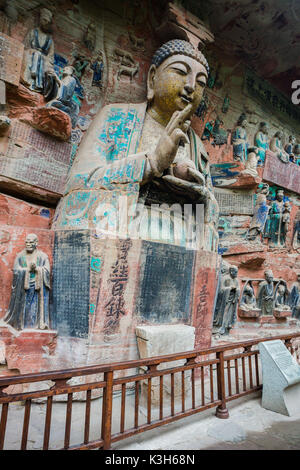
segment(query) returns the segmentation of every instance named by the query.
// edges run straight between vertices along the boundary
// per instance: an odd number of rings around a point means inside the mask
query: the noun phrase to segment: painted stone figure
[[[246,115],[242,114],[239,118],[237,125],[235,129],[232,134],[233,154],[235,160],[245,162],[247,159],[247,148],[248,148],[246,127],[247,125]]]
[[[283,137],[283,133],[281,131],[277,131],[272,139],[271,138],[270,145],[270,150],[275,153],[276,153],[277,157],[284,163],[289,163],[289,154],[284,150],[282,142]]]
[[[268,218],[265,227],[264,233],[264,237],[269,239],[269,247],[283,246],[285,245],[287,232],[290,219],[290,206],[288,201],[284,201],[284,194],[283,190],[278,189],[276,193],[276,200],[272,204],[268,213]]]
[[[101,52],[100,51],[96,59],[92,62],[91,66],[90,66],[93,71],[92,86],[96,86],[102,89],[103,85],[102,80],[103,82],[103,71],[104,67],[103,60],[103,56]]]
[[[295,318],[300,319],[300,273],[297,273],[297,280],[292,286],[289,299],[289,304],[292,311],[292,316]]]
[[[257,307],[262,311],[262,316],[269,315],[273,315],[274,305],[274,281],[273,274],[271,270],[267,270],[265,273],[265,281],[260,282],[257,293]]]
[[[79,111],[79,106],[73,99],[74,94],[77,82],[73,75],[75,69],[71,66],[66,66],[63,70],[63,75],[61,81],[58,77],[57,80],[59,85],[56,97],[52,100],[47,103],[47,107],[53,107],[61,110],[66,113],[70,116],[73,129],[76,125]]]
[[[265,122],[261,122],[259,128],[258,132],[255,134],[254,141],[254,145],[258,147],[258,152],[259,158],[258,165],[263,165],[265,160],[265,154],[267,149],[269,149],[268,136],[269,127],[267,123]]]
[[[270,209],[267,203],[267,197],[269,193],[269,186],[267,183],[263,183],[261,187],[259,188],[255,206],[253,215],[247,236],[248,240],[254,240],[264,232],[264,228],[266,223],[269,210]]]
[[[248,149],[248,155],[247,160],[245,165],[245,169],[241,173],[244,175],[249,175],[254,177],[258,177],[257,166],[259,158],[259,149],[256,147],[252,147]]]
[[[205,221],[203,239],[205,249],[215,251],[218,243],[217,223],[218,219],[218,205],[213,193],[208,155],[200,139],[190,126],[192,116],[198,107],[203,95],[208,74],[208,66],[205,57],[188,42],[180,40],[172,40],[165,44],[155,53],[148,75],[147,103],[136,104],[122,103],[109,105],[102,108],[89,128],[81,144],[69,175],[65,196],[60,205],[55,228],[62,227],[92,228],[98,225],[101,200],[117,206],[120,190],[126,191],[132,208],[138,202],[147,206],[151,193],[161,201],[184,201],[204,204],[204,215]]]
[[[238,272],[238,268],[234,266],[229,266],[229,274],[224,276],[224,279],[221,287],[220,294],[219,314],[215,322],[214,321],[215,326],[220,326],[218,333],[222,335],[224,334],[228,334],[230,329],[232,328],[236,320],[237,316],[237,310],[240,292],[239,283],[237,277]]]
[[[85,32],[85,34],[83,40],[84,43],[87,48],[91,51],[92,51],[95,49],[96,41],[96,27],[95,23],[91,22],[88,26]]]
[[[29,328],[40,329],[50,329],[49,302],[50,278],[50,267],[47,255],[43,252],[37,249],[38,239],[35,234],[29,234],[26,238],[24,250],[18,254],[15,260],[13,270],[13,281],[11,298],[8,310],[6,315],[4,321],[18,330]]]
[[[45,8],[42,8],[40,12],[40,19],[38,27],[30,31],[25,40],[25,47],[27,50],[27,54],[26,65],[23,78],[23,82],[32,90],[43,94],[46,87],[47,89],[47,80],[55,79],[56,77],[54,69],[54,44],[51,34],[52,30],[51,26],[53,17],[52,12]]]
[[[299,167],[300,163],[300,144],[295,144],[293,151],[295,159],[295,162]]]

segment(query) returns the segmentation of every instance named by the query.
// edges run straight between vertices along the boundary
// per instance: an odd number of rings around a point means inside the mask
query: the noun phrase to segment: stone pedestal
[[[193,350],[195,341],[195,328],[182,324],[176,325],[142,326],[136,327],[136,333],[140,357],[141,359]],[[159,377],[151,380],[151,403],[154,407],[159,405],[159,394],[160,380]],[[182,388],[181,373],[174,374],[174,398],[181,402],[181,394]],[[171,394],[171,375],[165,375],[163,383],[164,395],[168,400]],[[179,360],[158,365],[158,370],[184,365],[186,360]],[[147,401],[147,381],[143,381],[141,388],[141,405],[146,407]],[[191,389],[191,371],[185,372],[185,394]]]
[[[259,317],[261,313],[261,310],[257,309],[251,309],[247,310],[240,307],[238,310],[238,313],[239,317],[244,318],[254,318],[254,319]]]
[[[281,340],[276,340],[259,343],[259,347],[262,366],[263,382],[262,407],[289,416],[295,415],[300,413],[300,404],[299,400],[300,392],[300,367],[285,346]]]

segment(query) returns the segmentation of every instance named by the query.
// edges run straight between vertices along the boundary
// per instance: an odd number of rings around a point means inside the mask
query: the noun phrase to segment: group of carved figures
[[[53,15],[51,11],[46,8],[41,8],[38,27],[30,30],[25,39],[26,61],[22,82],[33,91],[43,94],[47,102],[46,107],[50,107],[59,109],[69,115],[71,119],[72,127],[76,126],[78,116],[80,108],[80,102],[76,93],[76,89],[81,87],[80,82],[81,77],[85,69],[89,63],[93,73],[92,85],[102,88],[103,68],[103,55],[99,51],[94,61],[85,60],[81,55],[75,54],[73,65],[67,65],[63,68],[60,78],[55,70],[55,55],[54,44],[52,36],[52,29]],[[94,30],[92,23],[86,32],[84,43],[89,50],[93,50],[94,46],[92,43],[91,35]]]
[[[293,285],[290,292],[284,280],[275,280],[271,270],[265,271],[265,279],[260,281],[255,296],[253,285],[253,280],[248,280],[245,284],[240,298],[240,289],[237,277],[239,269],[235,266],[230,266],[225,263],[222,263],[213,321],[213,327],[218,328],[216,332],[221,335],[230,333],[228,332],[234,325],[237,319],[237,312],[239,306],[241,316],[248,316],[242,312],[251,312],[258,313],[254,316],[284,316],[281,312],[292,312],[292,317],[300,320],[300,272],[297,276],[297,281]]]
[[[264,182],[258,190],[258,192],[254,212],[247,236],[248,239],[252,241],[257,241],[260,237],[269,239],[269,248],[284,247],[286,246],[287,236],[290,220],[291,206],[282,189],[277,189],[275,199],[273,200],[269,198],[269,185]],[[294,227],[292,235],[292,248],[297,251],[300,249],[300,211],[298,211],[295,218]]]
[[[260,122],[259,128],[254,137],[254,146],[249,146],[246,129],[248,124],[244,112],[239,118],[236,126],[231,136],[231,142],[233,146],[233,155],[235,160],[243,162],[246,167],[245,173],[252,174],[254,177],[258,175],[256,168],[263,165],[265,161],[266,150],[271,149],[283,163],[287,163],[291,162],[300,165],[300,144],[296,143],[296,138],[292,135],[289,136],[289,142],[283,147],[283,134],[280,130],[276,132],[269,142],[268,136],[269,130],[268,122]],[[214,121],[210,121],[206,123],[202,136],[202,140],[212,140],[213,145],[217,144],[221,145],[227,142],[227,133],[223,130],[219,131],[220,123],[224,123],[218,118]],[[222,138],[219,137],[221,133]]]

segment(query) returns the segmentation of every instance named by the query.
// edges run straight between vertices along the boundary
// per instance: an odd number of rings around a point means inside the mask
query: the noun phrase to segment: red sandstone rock
[[[20,120],[29,124],[33,127],[40,131],[64,141],[66,141],[70,139],[72,129],[71,120],[69,116],[61,110],[55,108],[39,107],[37,108],[33,108],[31,112],[24,115],[20,116]]]

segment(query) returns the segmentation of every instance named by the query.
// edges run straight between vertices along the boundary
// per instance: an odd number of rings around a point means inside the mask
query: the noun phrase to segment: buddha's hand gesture
[[[190,143],[186,134],[191,122],[187,119],[190,113],[192,107],[191,103],[181,111],[175,111],[172,116],[169,122],[165,128],[159,140],[154,153],[150,156],[148,156],[152,169],[157,176],[161,176],[164,170],[168,168],[174,161],[180,141]]]

